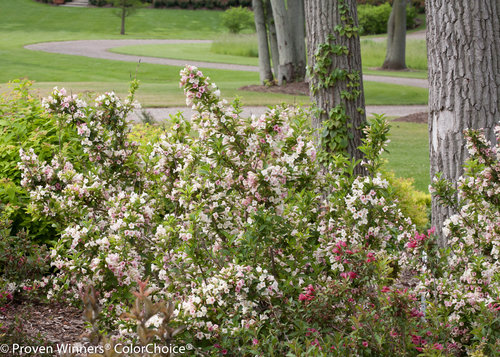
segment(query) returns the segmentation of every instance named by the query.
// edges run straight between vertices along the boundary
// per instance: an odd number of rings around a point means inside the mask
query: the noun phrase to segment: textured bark
[[[277,39],[276,30],[274,22],[274,16],[273,18],[272,8],[270,0],[265,0],[265,10],[266,22],[268,30],[268,37],[270,46],[272,63],[273,72],[275,77],[278,78],[279,58],[279,53]]]
[[[300,81],[304,79],[306,71],[306,60],[305,37],[305,23],[304,0],[287,0],[288,8],[287,10],[288,14],[289,31],[291,32],[291,38],[293,42],[294,59],[294,72],[295,80]]]
[[[446,178],[456,183],[458,179],[463,173],[463,164],[466,159],[466,143],[464,139],[463,130],[471,128],[484,128],[486,136],[494,145],[495,141],[494,128],[500,117],[500,0],[427,0],[426,4],[429,77],[429,140],[430,144],[431,180],[439,171]],[[436,228],[440,237],[440,246],[446,245],[446,239],[441,233],[443,222],[452,214],[452,210],[438,204],[437,199],[432,200],[432,223]]]
[[[405,58],[406,40],[406,10],[407,0],[394,0],[393,2],[391,14],[388,23],[388,29],[387,46],[386,57],[382,67],[384,69],[401,70],[406,68]]]
[[[269,48],[265,15],[262,0],[253,0],[252,5],[254,12],[255,23],[258,40],[259,69],[261,83],[265,84],[268,81],[273,81],[273,75],[271,70]]]
[[[127,15],[127,11],[125,7],[126,6],[123,6],[121,12],[121,27],[120,34],[123,35],[125,34],[125,19]]]
[[[281,85],[285,82],[292,82],[295,80],[294,59],[294,52],[292,34],[289,30],[289,19],[284,0],[271,0],[272,9],[276,28],[279,56],[278,74],[277,75],[278,85]]]
[[[308,64],[312,69],[316,64],[314,54],[318,46],[328,41],[328,35],[334,35],[336,44],[347,46],[349,54],[345,55],[338,55],[332,56],[332,63],[329,69],[331,71],[337,68],[344,69],[350,72],[358,71],[360,76],[359,89],[361,93],[354,101],[341,98],[341,91],[348,90],[348,80],[338,80],[333,87],[319,89],[314,95],[311,90],[311,99],[322,112],[319,116],[312,118],[312,125],[318,132],[322,127],[322,122],[327,119],[329,111],[338,105],[342,105],[349,119],[351,126],[348,130],[353,136],[349,141],[347,150],[350,157],[360,160],[364,155],[357,149],[361,145],[362,127],[366,122],[364,93],[363,89],[360,42],[359,36],[346,37],[334,32],[335,26],[339,25],[343,26],[339,12],[339,0],[305,0],[305,9],[308,56]],[[356,0],[345,0],[344,2],[348,7],[349,15],[354,19],[354,26],[358,25]],[[311,86],[317,87],[319,82],[315,75],[308,79]],[[367,173],[359,164],[354,174],[364,175]]]

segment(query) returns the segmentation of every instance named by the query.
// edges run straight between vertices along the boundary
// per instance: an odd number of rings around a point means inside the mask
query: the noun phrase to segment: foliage
[[[395,196],[397,196],[399,200],[399,205],[404,215],[410,218],[416,225],[420,232],[428,227],[429,221],[428,217],[430,213],[431,198],[430,194],[419,191],[414,188],[414,178],[396,178],[393,173],[384,172],[384,177],[389,181],[390,185],[394,191]]]
[[[98,97],[93,105],[62,107],[68,98],[57,90],[44,103],[48,111],[66,117],[65,127],[77,131],[83,151],[78,167],[59,154],[49,163],[39,161],[34,150],[22,153],[23,185],[35,193],[32,204],[44,214],[58,218],[62,235],[53,252],[53,265],[59,269],[54,279],[43,281],[52,288],[50,294],[72,298],[87,285],[101,292],[99,318],[93,321],[99,329],[118,330],[122,339],[140,338],[134,323],[123,318],[134,314],[129,304],[136,288],[148,277],[151,301],[179,301],[172,313],[172,324],[187,326],[177,338],[194,345],[198,354],[271,355],[437,355],[470,349],[488,351],[495,347],[497,305],[467,305],[465,301],[470,298],[459,275],[445,275],[450,266],[460,273],[463,260],[452,266],[443,253],[436,252],[433,229],[422,235],[402,212],[393,189],[378,171],[383,163],[380,157],[387,139],[387,123],[379,116],[366,129],[362,147],[369,177],[353,177],[353,163],[342,159],[323,173],[308,124],[308,115],[299,109],[275,108],[260,117],[241,118],[238,101],[228,107],[216,86],[196,68],[189,65],[181,71],[181,84],[195,115],[189,120],[177,115],[169,132],[142,148],[128,137],[129,129],[124,119],[133,106],[134,84],[124,103],[111,93]],[[498,297],[498,269],[494,249],[498,243],[498,205],[497,199],[498,177],[485,167],[499,168],[496,151],[472,165],[469,173],[483,178],[472,182],[485,185],[486,191],[469,190],[489,197],[478,211],[464,200],[465,209],[484,238],[463,253],[487,263],[484,279],[489,279],[488,297]],[[441,305],[448,300],[440,286],[456,286],[457,313],[468,329],[457,344],[453,330],[457,323]],[[451,230],[453,234],[468,235],[467,229]]]
[[[223,26],[229,29],[230,33],[236,34],[240,32],[246,28],[254,29],[254,23],[253,14],[249,9],[241,7],[232,7],[224,12],[221,18]]]
[[[40,100],[32,96],[29,91],[32,83],[28,81],[18,81],[11,82],[12,90],[0,98],[0,202],[11,205],[13,209],[8,210],[14,235],[23,230],[27,231],[32,239],[39,242],[48,243],[54,240],[55,232],[51,225],[51,220],[43,218],[38,220],[27,208],[29,196],[21,186],[21,173],[17,167],[20,158],[19,153],[20,148],[36,150],[42,160],[52,156],[59,151],[70,157],[75,157],[80,154],[76,147],[73,139],[76,135],[71,131],[62,129],[58,130],[59,123],[57,117],[44,112]]]
[[[139,354],[154,357],[175,355],[180,352],[186,351],[186,346],[177,346],[173,348],[172,343],[174,339],[184,328],[182,326],[174,328],[170,326],[174,311],[174,303],[162,301],[154,303],[150,298],[151,290],[146,290],[147,282],[138,281],[138,291],[133,292],[135,296],[135,300],[131,308],[129,313],[124,313],[122,318],[130,322],[131,327],[138,335],[138,344],[143,347],[150,346],[154,343],[155,345],[154,349],[147,348],[145,354]],[[119,345],[120,341],[115,335],[110,338],[102,334],[99,328],[99,317],[101,313],[101,308],[99,302],[99,295],[93,287],[86,287],[81,296],[83,304],[83,315],[85,320],[90,327],[90,331],[86,335],[96,348],[99,353],[92,355],[105,357],[120,356],[130,356]],[[105,348],[106,345],[111,346],[111,348]]]
[[[470,157],[466,162],[464,175],[460,178],[455,189],[452,184],[439,176],[434,179],[432,193],[441,203],[453,209],[457,213],[445,221],[443,230],[450,248],[437,253],[426,250],[429,260],[422,268],[422,282],[417,289],[425,294],[429,303],[427,311],[435,327],[434,333],[452,350],[481,350],[488,355],[497,355],[500,348],[500,299],[500,259],[500,199],[500,126],[496,126],[496,145],[486,141],[483,133],[476,130],[466,132],[467,146]]]
[[[89,0],[89,4],[93,6],[97,6],[99,7],[111,4],[106,0]]]
[[[16,235],[12,235],[11,230],[11,222],[8,217],[12,215],[11,211],[16,210],[10,205],[5,205],[0,202],[0,312],[3,312],[4,306],[11,303],[21,295],[28,292],[31,296],[38,288],[37,281],[41,280],[48,272],[50,267],[50,257],[47,248],[32,241],[25,231],[19,231]]]
[[[358,20],[362,35],[369,34],[379,34],[387,32],[387,25],[392,9],[390,3],[385,3],[379,6],[375,6],[367,4],[358,6]],[[415,27],[415,21],[417,13],[414,7],[408,6],[406,11],[407,21],[407,28],[410,29]]]
[[[84,114],[62,110],[59,104],[66,100],[57,90],[45,104],[49,111],[67,115],[67,125],[80,133],[85,153],[81,159],[83,170],[78,171],[63,157],[56,157],[52,164],[40,163],[33,151],[22,154],[26,186],[38,192],[32,204],[50,207],[45,213],[61,218],[62,237],[55,249],[53,263],[60,271],[52,283],[52,294],[60,294],[68,289],[69,296],[85,285],[93,285],[104,294],[100,325],[113,329],[118,322],[124,329],[128,324],[120,319],[138,279],[150,278],[154,299],[179,299],[175,319],[187,326],[182,338],[205,351],[230,351],[241,354],[257,352],[282,354],[294,349],[292,339],[301,345],[317,345],[309,330],[320,327],[322,348],[329,348],[340,340],[359,351],[368,335],[353,325],[353,319],[370,319],[381,334],[388,335],[385,326],[394,322],[389,312],[386,320],[355,314],[348,308],[376,302],[377,292],[390,282],[391,262],[397,261],[396,252],[415,234],[412,223],[399,212],[386,181],[373,172],[373,177],[353,178],[348,164],[327,175],[320,173],[306,115],[299,110],[276,108],[258,118],[240,118],[238,103],[228,106],[219,99],[219,91],[195,67],[186,67],[180,83],[184,86],[188,104],[193,105],[196,113],[190,121],[177,116],[169,133],[140,151],[127,137],[123,117],[130,108],[132,96],[124,104],[109,94],[99,98],[96,105],[73,109]],[[351,345],[352,334],[345,335],[333,329],[330,317],[321,322],[313,319],[315,308],[304,303],[311,295],[323,297],[315,301],[321,306],[337,306],[330,313],[351,331],[355,331],[359,344]],[[367,138],[363,149],[369,159],[366,164],[371,171],[379,166],[378,153],[384,145],[383,129],[371,132],[367,129]],[[57,174],[43,175],[50,168]],[[198,137],[190,137],[190,131],[198,132]],[[125,139],[108,142],[113,136]],[[332,194],[325,200],[324,189]]]
[[[145,2],[153,3],[153,7],[172,7],[191,8],[196,9],[200,8],[215,9],[226,9],[233,6],[238,6],[247,7],[251,6],[251,0],[153,0],[148,0]]]
[[[339,155],[347,155],[348,142],[354,138],[354,132],[359,128],[353,128],[350,116],[345,112],[350,102],[356,102],[362,93],[361,78],[359,71],[348,68],[334,67],[337,58],[348,58],[344,61],[349,62],[352,55],[346,45],[342,44],[342,38],[350,38],[359,36],[359,29],[356,25],[344,2],[339,2],[339,14],[342,19],[341,24],[337,25],[327,37],[324,43],[318,45],[314,53],[314,64],[307,68],[308,76],[311,80],[309,84],[310,90],[313,96],[320,90],[328,90],[335,87],[340,81],[345,89],[340,92],[340,101],[327,113],[325,108],[320,108],[316,102],[313,105],[313,112],[316,117],[322,117],[323,127],[319,134],[319,147],[321,148],[319,160],[327,165],[337,159]],[[364,114],[364,108],[355,108],[358,112]]]

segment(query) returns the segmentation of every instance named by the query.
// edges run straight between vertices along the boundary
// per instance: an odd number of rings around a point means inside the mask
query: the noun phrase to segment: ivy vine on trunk
[[[313,103],[313,118],[312,123],[317,132],[317,141],[322,153],[320,158],[326,166],[340,157],[346,157],[351,160],[358,161],[363,159],[363,153],[357,148],[361,145],[362,129],[366,125],[365,104],[363,89],[359,32],[355,0],[306,0],[307,47],[310,48],[308,73],[311,99]],[[360,175],[366,175],[366,171],[360,164],[354,168],[353,174]]]

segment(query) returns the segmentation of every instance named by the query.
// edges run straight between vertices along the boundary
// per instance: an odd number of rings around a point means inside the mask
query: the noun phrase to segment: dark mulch
[[[399,122],[407,122],[418,123],[427,124],[428,122],[428,113],[426,112],[419,112],[421,113],[416,113],[401,117],[394,120],[392,121]]]
[[[269,93],[276,93],[292,95],[302,95],[309,96],[309,87],[308,83],[304,82],[293,82],[282,86],[274,85],[267,86],[265,85],[250,85],[239,88],[239,90],[260,92]],[[428,119],[428,112],[420,112],[401,117],[394,120],[395,121],[403,122],[424,123],[426,124]]]
[[[239,90],[250,91],[262,92],[267,93],[276,93],[292,95],[302,95],[309,96],[309,87],[308,83],[304,82],[292,82],[282,86],[274,85],[267,86],[265,85],[250,85],[239,88]]]
[[[8,341],[14,339],[18,340],[20,335],[28,341],[41,341],[50,345],[72,344],[82,342],[82,336],[85,331],[82,313],[80,310],[63,303],[47,303],[36,301],[24,301],[7,305],[4,311],[0,313],[0,323],[7,329],[7,333],[11,336],[4,336],[3,339]],[[14,326],[15,330],[9,329]]]

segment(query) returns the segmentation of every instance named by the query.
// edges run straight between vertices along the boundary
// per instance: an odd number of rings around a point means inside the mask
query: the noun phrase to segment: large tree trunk
[[[294,57],[294,74],[296,82],[304,80],[306,69],[306,59],[305,36],[305,23],[304,0],[288,0],[288,22],[290,25],[290,30],[293,43]]]
[[[463,173],[463,165],[466,158],[466,145],[463,133],[464,129],[473,128],[484,128],[486,136],[495,144],[494,127],[500,116],[500,0],[426,0],[429,83],[429,139],[430,145],[431,179],[440,171],[446,179],[456,182]],[[440,246],[446,246],[446,237],[441,236],[443,223],[452,213],[452,209],[439,205],[435,197],[432,202],[432,223],[437,229]]]
[[[311,123],[318,133],[319,144],[325,150],[340,153],[346,153],[349,157],[361,160],[363,156],[357,147],[361,145],[362,129],[366,122],[365,103],[363,91],[360,40],[357,32],[348,30],[358,26],[356,0],[345,0],[343,6],[339,0],[305,0],[307,37],[310,88],[311,98],[317,109]],[[335,123],[330,129],[323,129],[323,123],[329,119]],[[355,174],[366,174],[365,169],[358,164]],[[343,31],[334,30],[338,24]]]
[[[265,13],[267,26],[268,30],[268,34],[271,52],[272,64],[273,69],[274,77],[278,78],[279,60],[279,52],[277,38],[276,29],[274,21],[274,17],[272,12],[272,8],[270,0],[265,0]]]
[[[278,84],[281,85],[285,82],[292,82],[295,80],[294,57],[294,52],[292,34],[290,30],[288,14],[286,9],[284,0],[271,0],[272,9],[276,28],[279,56],[278,74],[277,75]]]
[[[259,69],[260,75],[260,80],[262,84],[264,84],[273,80],[273,75],[271,70],[269,48],[267,32],[265,15],[262,0],[252,0],[252,6],[254,11],[254,15],[258,40]]]
[[[406,68],[405,58],[406,38],[406,10],[407,0],[394,0],[388,24],[388,31],[387,44],[386,57],[382,67],[384,69],[401,70]]]

